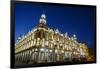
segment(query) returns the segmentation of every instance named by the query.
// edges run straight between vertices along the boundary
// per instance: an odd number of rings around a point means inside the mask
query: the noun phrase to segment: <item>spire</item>
[[[65,36],[66,37],[68,37],[68,33],[66,31]]]
[[[55,33],[59,33],[59,30],[57,29],[56,28]]]

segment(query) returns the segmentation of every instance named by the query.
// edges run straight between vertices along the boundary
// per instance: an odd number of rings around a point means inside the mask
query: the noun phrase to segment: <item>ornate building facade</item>
[[[77,38],[75,34],[71,37],[69,37],[67,33],[62,34],[58,29],[55,30],[47,27],[46,24],[46,15],[44,14],[42,14],[39,22],[38,26],[37,26],[30,31],[25,35],[22,35],[24,36],[18,38],[18,40],[15,44],[15,64],[22,64],[26,63],[24,64],[37,63],[41,63],[58,62],[72,62],[73,60],[82,61],[83,58],[85,61],[89,61],[89,54],[87,45],[83,43],[79,43],[77,40]]]

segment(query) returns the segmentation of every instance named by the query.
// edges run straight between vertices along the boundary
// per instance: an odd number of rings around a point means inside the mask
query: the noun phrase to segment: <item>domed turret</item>
[[[46,24],[46,15],[44,14],[42,14],[40,19],[40,23]]]
[[[73,37],[76,41],[77,38],[75,34],[73,34]]]
[[[47,17],[45,16],[47,15],[43,14],[42,13],[41,18],[45,18],[44,19]]]

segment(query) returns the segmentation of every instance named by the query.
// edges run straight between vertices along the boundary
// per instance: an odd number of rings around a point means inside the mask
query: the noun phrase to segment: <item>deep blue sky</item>
[[[47,6],[41,5],[36,5],[35,3],[35,5],[31,3],[30,4],[28,3],[16,3],[15,6],[15,42],[18,37],[19,36],[25,34],[30,30],[36,26],[37,25],[38,25],[40,17],[43,12],[44,11],[45,11],[47,23],[47,27],[48,25],[49,27],[54,29],[58,28],[60,32],[64,33],[67,32],[69,36],[73,36],[71,35],[76,34],[77,38],[78,41],[81,42],[85,42],[88,46],[89,47],[93,48],[94,46],[95,36],[94,38],[95,34],[95,8],[87,7],[82,7],[74,6],[76,7],[70,6],[63,7],[61,6],[57,6],[45,5]]]

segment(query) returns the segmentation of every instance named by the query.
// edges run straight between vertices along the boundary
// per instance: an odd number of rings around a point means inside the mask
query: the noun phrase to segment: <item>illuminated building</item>
[[[88,47],[83,43],[79,43],[77,40],[77,38],[75,34],[71,37],[69,37],[67,33],[62,34],[58,29],[55,30],[47,27],[46,24],[47,23],[46,20],[46,15],[44,14],[42,14],[39,22],[38,26],[37,26],[30,31],[25,35],[22,35],[24,36],[18,38],[18,40],[15,45],[15,62],[16,64],[33,63],[42,63],[57,62],[72,62],[75,58],[77,61],[81,61],[84,57],[85,61],[89,61],[88,60],[87,58],[89,57]]]

